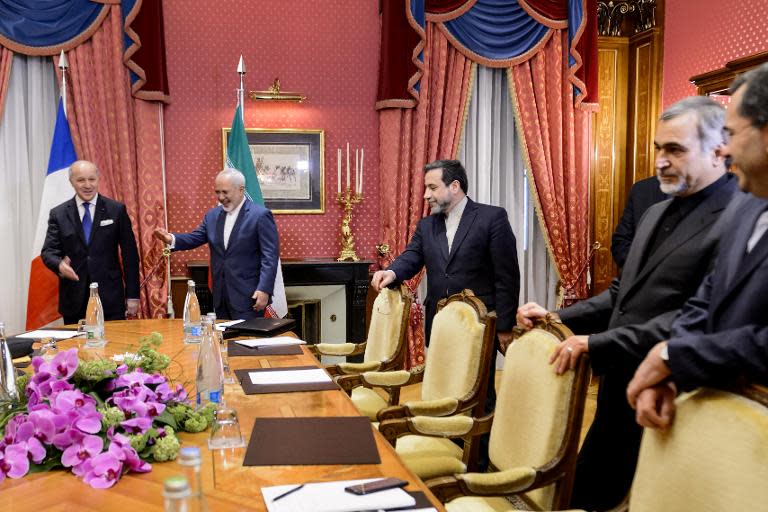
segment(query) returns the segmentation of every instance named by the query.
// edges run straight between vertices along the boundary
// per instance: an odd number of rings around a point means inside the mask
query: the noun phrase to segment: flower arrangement
[[[179,431],[200,432],[209,427],[213,420],[213,407],[207,407],[196,411],[187,400],[187,394],[181,384],[172,385],[162,373],[170,363],[170,358],[156,350],[163,338],[158,332],[142,339],[136,356],[125,359],[122,364],[107,359],[79,360],[76,348],[59,353],[50,362],[36,356],[32,361],[33,373],[19,378],[18,385],[22,402],[0,415],[0,483],[7,477],[20,478],[29,473],[45,471],[60,467],[67,468],[94,488],[110,488],[126,472],[147,472],[151,470],[150,462],[175,460],[181,444],[175,434]]]

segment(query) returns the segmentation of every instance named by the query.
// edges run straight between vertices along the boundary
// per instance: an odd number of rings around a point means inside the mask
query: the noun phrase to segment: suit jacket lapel
[[[445,221],[445,216],[441,214],[434,215],[433,230],[433,236],[438,248],[443,261],[447,263],[449,255],[448,252],[448,246]]]
[[[94,217],[92,221],[92,227],[90,237],[90,244],[93,244],[94,239],[99,230],[100,223],[106,216],[106,205],[103,199],[99,196],[96,203],[94,210]]]
[[[664,207],[648,209],[645,220],[639,224],[638,229],[633,240],[631,248],[621,274],[621,281],[632,285],[622,287],[627,291],[619,299],[626,295],[630,288],[638,283],[638,273],[644,270],[640,267],[650,239],[664,213],[671,203],[671,200],[667,200],[660,204]]]
[[[87,248],[87,246],[79,214],[77,203],[74,197],[70,201],[68,205],[68,213],[70,221],[78,234],[80,240],[83,246]]]
[[[726,272],[721,283],[723,293],[715,299],[714,309],[716,308],[730,295],[751,275],[754,270],[768,258],[768,234],[764,233],[758,242],[750,253],[746,253],[747,243],[754,229],[757,219],[765,209],[766,203],[760,199],[752,202],[745,213],[743,227],[736,235],[728,252],[728,259],[722,259],[723,263],[727,263]]]
[[[230,234],[229,241],[227,248],[225,252],[229,250],[236,242],[238,233],[244,218],[247,212],[250,208],[250,201],[247,199],[243,199],[244,203],[238,214],[236,221]],[[223,242],[223,225],[222,227],[222,244]]]
[[[448,256],[448,264],[452,260],[466,237],[477,215],[477,208],[475,203],[468,198],[466,205],[461,217],[460,222],[454,237],[450,252]],[[446,238],[446,250],[447,248],[447,236]]]
[[[216,225],[216,230],[215,234],[216,238],[216,244],[219,248],[222,254],[225,252],[224,242],[223,238],[224,232],[224,226],[227,213],[222,207],[217,218]]]

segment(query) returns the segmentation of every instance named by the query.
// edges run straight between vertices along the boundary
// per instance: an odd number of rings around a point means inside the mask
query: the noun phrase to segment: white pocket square
[[[111,219],[106,219],[108,220],[103,220],[100,222],[100,226],[105,226],[113,224],[115,222]]]

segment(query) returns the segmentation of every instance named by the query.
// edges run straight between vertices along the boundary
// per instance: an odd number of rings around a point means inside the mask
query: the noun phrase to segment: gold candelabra
[[[363,197],[361,193],[353,192],[351,188],[347,185],[346,190],[337,194],[337,200],[339,204],[343,205],[344,213],[340,230],[341,251],[337,261],[360,261],[355,252],[354,243],[354,236],[351,229],[352,215],[353,205],[362,201]]]

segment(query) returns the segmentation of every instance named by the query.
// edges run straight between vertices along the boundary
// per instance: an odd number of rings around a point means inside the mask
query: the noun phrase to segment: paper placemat
[[[294,370],[313,370],[318,368],[315,366],[300,366],[298,367],[240,369],[234,370],[235,373],[245,394],[257,394],[311,391],[332,390],[339,389],[338,385],[333,381],[327,382],[314,382],[292,383],[270,384],[253,384],[248,373],[255,372],[282,372]]]
[[[289,355],[300,355],[302,352],[300,345],[280,345],[276,346],[248,347],[237,343],[229,339],[227,347],[227,353],[229,357],[246,356]]]
[[[297,418],[256,418],[243,464],[247,466],[276,465],[318,465],[341,464],[379,464],[380,458],[375,444],[370,420],[365,417],[301,417]]]
[[[297,484],[262,487],[261,492],[269,512],[293,512],[297,511],[328,512],[349,512],[383,510],[412,510],[419,503],[413,495],[401,489],[391,489],[364,495],[356,495],[343,490],[349,486],[374,481],[379,479],[333,481],[317,483],[307,483],[298,488]],[[295,490],[282,498],[278,497],[291,490]]]

